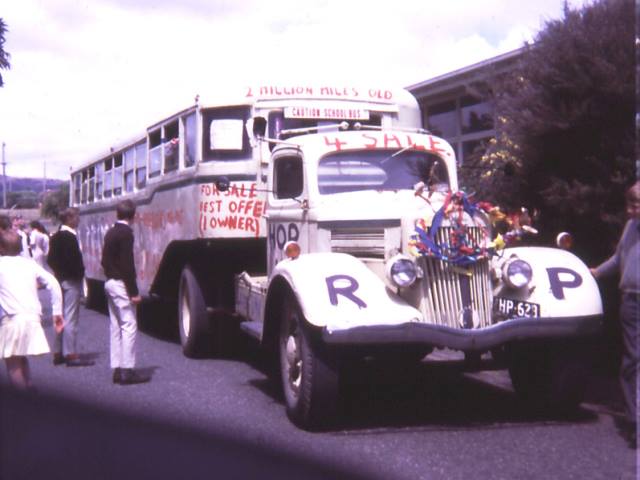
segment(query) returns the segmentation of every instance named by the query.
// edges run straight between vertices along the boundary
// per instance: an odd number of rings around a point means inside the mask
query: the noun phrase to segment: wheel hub
[[[292,391],[297,394],[299,391],[301,380],[302,362],[300,355],[298,340],[295,335],[291,334],[287,338],[285,346],[285,356],[287,364],[288,378],[288,383]]]

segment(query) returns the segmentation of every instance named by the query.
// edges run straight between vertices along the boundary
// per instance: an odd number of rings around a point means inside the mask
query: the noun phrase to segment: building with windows
[[[521,48],[422,82],[406,87],[418,100],[422,112],[423,126],[435,134],[447,140],[455,150],[459,163],[484,153],[489,140],[495,136],[494,121],[493,86],[496,78],[513,70],[523,51]]]

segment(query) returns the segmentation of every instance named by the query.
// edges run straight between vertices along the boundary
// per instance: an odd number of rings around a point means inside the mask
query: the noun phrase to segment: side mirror
[[[225,192],[229,190],[230,185],[230,181],[228,177],[224,176],[217,178],[214,183],[218,191],[223,192]]]
[[[252,133],[254,137],[259,138],[265,137],[266,133],[266,129],[267,123],[266,118],[258,116],[253,118]]]

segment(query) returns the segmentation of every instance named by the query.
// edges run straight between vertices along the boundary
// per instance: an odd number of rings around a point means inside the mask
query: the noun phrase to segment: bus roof
[[[370,107],[383,111],[397,111],[407,109],[419,109],[416,98],[406,89],[397,87],[393,88],[378,85],[320,84],[310,84],[302,82],[282,83],[268,83],[245,86],[212,88],[204,96],[196,95],[194,99],[195,103],[175,112],[148,126],[141,132],[93,155],[79,166],[71,169],[71,174],[81,171],[91,164],[112,154],[117,154],[134,144],[145,140],[147,132],[177,117],[184,115],[197,108],[212,108],[226,106],[250,105],[256,108],[276,108],[287,105],[294,105],[298,102],[313,101],[324,101],[358,103],[365,103]]]

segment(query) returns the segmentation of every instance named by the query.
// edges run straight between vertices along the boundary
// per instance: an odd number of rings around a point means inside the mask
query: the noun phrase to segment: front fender
[[[286,281],[295,295],[307,321],[313,325],[326,328],[330,331],[362,326],[379,325],[392,325],[423,320],[421,313],[387,288],[384,282],[355,257],[340,253],[314,253],[302,255],[294,260],[283,260],[275,267],[269,284],[274,285],[276,279],[282,279]]]
[[[501,257],[495,262],[498,268],[513,255],[526,261],[530,264],[533,270],[533,279],[531,287],[522,291],[515,291],[502,284],[494,291],[495,297],[508,298],[536,303],[540,306],[540,316],[550,318],[601,315],[603,311],[601,298],[598,286],[586,265],[575,255],[565,250],[553,248],[539,247],[518,247],[505,249]]]

